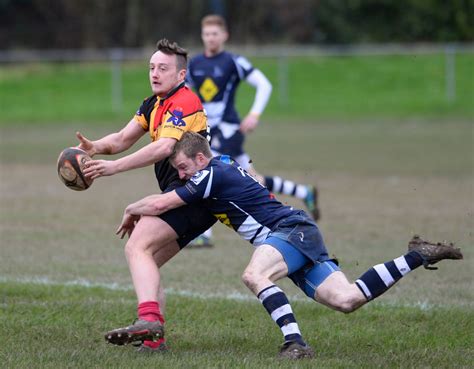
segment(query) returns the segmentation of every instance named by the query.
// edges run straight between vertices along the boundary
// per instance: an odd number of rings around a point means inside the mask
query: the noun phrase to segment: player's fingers
[[[76,132],[76,136],[79,141],[83,144],[89,143],[88,142],[88,141],[80,132]]]

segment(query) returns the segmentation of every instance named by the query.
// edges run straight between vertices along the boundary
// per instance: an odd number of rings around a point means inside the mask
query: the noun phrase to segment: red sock
[[[140,320],[154,321],[159,320],[163,325],[165,321],[164,317],[161,313],[159,307],[159,303],[156,301],[146,301],[138,305],[138,316]],[[154,349],[158,348],[161,344],[165,343],[165,338],[161,338],[156,341],[149,341],[147,340],[143,342],[144,345]]]
[[[155,321],[159,320],[163,325],[164,321],[164,316],[162,315],[160,311],[159,304],[157,301],[145,301],[147,302],[143,302],[138,305],[138,318],[141,320],[151,321]]]

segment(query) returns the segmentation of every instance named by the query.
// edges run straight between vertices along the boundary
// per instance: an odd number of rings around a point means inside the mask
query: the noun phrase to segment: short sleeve
[[[246,58],[242,56],[236,55],[233,59],[237,69],[239,76],[239,78],[243,80],[244,79],[254,70],[254,68],[250,61]]]
[[[150,99],[148,98],[149,99],[145,99],[136,112],[134,116],[134,118],[141,126],[144,130],[148,130],[149,128],[149,111]]]
[[[196,173],[191,179],[187,181],[185,185],[176,189],[176,191],[179,197],[188,204],[200,201],[200,200],[207,199],[211,194],[213,189],[214,181],[214,171],[212,167],[210,169],[209,167]]]

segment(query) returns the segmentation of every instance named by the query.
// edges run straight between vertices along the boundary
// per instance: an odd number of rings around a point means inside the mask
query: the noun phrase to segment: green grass
[[[139,368],[147,367],[167,368],[288,368],[290,363],[276,359],[276,350],[281,343],[277,328],[271,325],[270,320],[259,303],[218,298],[193,298],[171,295],[168,301],[168,310],[173,312],[168,320],[167,337],[172,350],[164,355],[142,355],[135,353],[132,347],[116,347],[107,345],[102,337],[104,332],[127,321],[134,312],[135,300],[131,291],[115,291],[105,289],[1,282],[0,286],[2,335],[8,339],[2,340],[2,366],[8,368]],[[297,368],[358,368],[376,367],[399,368],[421,367],[426,368],[469,368],[473,356],[474,311],[455,307],[440,307],[425,309],[414,307],[370,305],[349,316],[334,312],[312,303],[296,302],[293,307],[304,332],[317,352],[317,359],[298,362]]]
[[[443,55],[340,57],[289,58],[287,99],[281,102],[278,72],[278,62],[274,59],[255,59],[254,63],[272,80],[274,91],[263,120],[281,119],[314,121],[324,119],[346,120],[423,118],[438,119],[443,117],[474,118],[474,83],[472,74],[473,54],[456,55],[456,99],[452,102],[447,101],[445,89],[445,60]],[[143,99],[150,94],[147,70],[147,60],[139,64],[125,64],[122,71],[123,79],[123,105],[118,112],[113,109],[111,91],[111,72],[108,64],[43,64],[20,66],[2,66],[0,70],[0,125],[21,122],[80,121],[93,123],[99,120],[111,121],[118,119],[125,122],[133,115]],[[253,89],[244,83],[238,96],[239,111],[244,112],[249,109],[254,95]]]
[[[88,123],[11,124],[0,126],[0,357],[4,368],[288,368],[374,368],[469,368],[473,360],[474,286],[472,282],[474,211],[474,184],[473,123],[464,119],[426,120],[313,121],[301,119],[264,122],[248,140],[247,147],[258,170],[265,174],[276,174],[304,183],[316,183],[320,189],[322,216],[320,226],[330,253],[336,255],[349,279],[354,280],[372,266],[402,255],[413,232],[432,240],[453,240],[462,248],[465,260],[440,262],[438,271],[427,271],[421,268],[409,274],[383,296],[353,314],[343,315],[311,302],[288,280],[278,283],[288,294],[305,338],[316,349],[317,357],[313,361],[292,363],[278,361],[275,356],[282,339],[280,332],[262,307],[240,281],[240,276],[251,255],[252,247],[223,226],[215,226],[216,248],[204,250],[184,250],[162,268],[162,281],[169,292],[166,314],[168,339],[173,352],[165,356],[140,356],[130,347],[114,347],[104,343],[103,332],[128,323],[135,318],[136,302],[123,253],[124,243],[114,233],[126,204],[158,191],[151,167],[97,180],[85,193],[67,190],[56,176],[56,157],[64,147],[75,144],[74,131],[79,130],[91,138],[99,138],[112,128],[102,122]],[[282,196],[282,201],[301,208],[300,201]]]

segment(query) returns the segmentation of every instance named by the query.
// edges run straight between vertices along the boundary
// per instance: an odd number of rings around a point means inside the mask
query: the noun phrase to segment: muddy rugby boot
[[[439,268],[433,267],[429,266],[440,261],[445,259],[449,259],[458,260],[463,258],[460,248],[455,248],[453,243],[442,242],[432,243],[428,241],[423,240],[419,235],[415,235],[409,243],[408,247],[408,251],[413,251],[417,253],[423,260],[423,266],[427,269],[435,270]]]
[[[311,358],[315,355],[313,350],[310,346],[301,344],[295,341],[287,341],[282,345],[280,349],[279,356],[281,358],[294,359]]]
[[[104,338],[110,343],[116,345],[125,345],[131,343],[140,343],[146,340],[155,341],[164,337],[164,328],[161,322],[157,321],[151,322],[144,320],[137,320],[131,325],[126,327],[115,329],[106,333]]]

